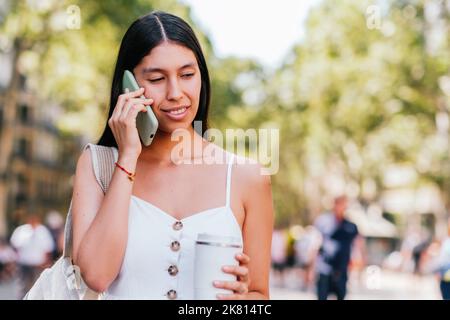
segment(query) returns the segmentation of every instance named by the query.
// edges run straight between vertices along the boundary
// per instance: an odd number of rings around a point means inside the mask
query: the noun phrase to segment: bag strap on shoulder
[[[89,148],[91,153],[92,165],[95,177],[101,188],[104,194],[107,190],[115,167],[114,163],[118,160],[118,153],[116,148],[97,145],[88,143],[83,150]],[[65,238],[63,254],[64,257],[71,257],[72,255],[72,200],[71,200],[66,220],[64,235]]]

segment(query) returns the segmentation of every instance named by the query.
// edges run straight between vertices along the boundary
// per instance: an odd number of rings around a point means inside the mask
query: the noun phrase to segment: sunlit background
[[[19,296],[13,256],[8,244],[12,232],[32,213],[39,215],[49,228],[58,229],[70,202],[75,163],[86,142],[96,142],[106,121],[112,72],[121,38],[128,27],[137,17],[156,9],[164,10],[183,17],[195,30],[207,58],[212,82],[211,124],[216,128],[280,128],[280,169],[272,178],[277,233],[273,259],[283,260],[283,271],[271,274],[272,299],[315,299],[313,270],[298,261],[311,235],[311,226],[318,215],[331,208],[334,197],[344,193],[351,199],[347,216],[358,226],[361,236],[355,243],[351,261],[348,299],[440,299],[439,280],[435,266],[442,242],[448,235],[448,220],[450,209],[450,0],[381,1],[349,0],[336,1],[248,0],[105,0],[99,1],[77,0],[0,0],[0,223],[2,275],[0,279],[0,298],[13,299]]]

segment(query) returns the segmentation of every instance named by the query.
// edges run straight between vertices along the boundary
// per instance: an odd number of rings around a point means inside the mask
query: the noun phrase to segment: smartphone
[[[146,106],[148,112],[139,112],[136,118],[136,124],[139,136],[142,142],[145,146],[149,146],[152,142],[157,130],[158,126],[158,121],[150,106]],[[122,86],[122,90],[125,94],[127,88],[129,92],[138,90],[140,88],[132,72],[125,70],[123,77]],[[141,98],[145,98],[142,94]]]

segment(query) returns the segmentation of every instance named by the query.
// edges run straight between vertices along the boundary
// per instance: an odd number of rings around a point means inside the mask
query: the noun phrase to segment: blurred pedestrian
[[[440,288],[442,296],[444,300],[450,300],[450,218],[447,225],[448,232],[447,236],[442,243],[438,260],[438,267],[440,279]]]
[[[285,231],[280,229],[276,229],[273,231],[272,240],[271,253],[272,267],[275,281],[278,286],[283,286],[284,282],[284,271],[286,267],[287,253],[287,235]]]
[[[333,212],[329,212],[321,215],[316,220],[315,225],[322,235],[322,242],[317,261],[316,269],[318,274],[317,288],[318,300],[326,300],[331,293],[335,294],[338,300],[343,300],[346,295],[348,275],[348,269],[353,241],[358,234],[358,230],[356,225],[345,218],[345,214],[348,203],[347,197],[341,196],[335,199],[333,208]]]
[[[412,258],[414,262],[414,269],[413,273],[416,275],[420,275],[423,273],[422,266],[422,258],[424,253],[427,249],[431,243],[431,240],[427,239],[426,240],[422,240],[418,245],[413,248],[412,254]]]
[[[60,213],[54,210],[47,213],[45,220],[45,224],[50,232],[52,236],[54,243],[54,248],[52,252],[52,261],[56,261],[62,254],[64,242],[64,219]]]
[[[418,271],[418,264],[420,255],[419,252],[419,245],[421,242],[421,237],[419,229],[415,226],[408,227],[408,229],[402,242],[400,250],[402,258],[402,262],[401,271],[415,273]],[[415,247],[416,251],[414,252]]]
[[[54,243],[51,235],[48,229],[43,225],[41,223],[39,216],[35,214],[31,214],[27,218],[26,224],[17,227],[14,231],[11,237],[11,244],[16,250],[18,254],[18,261],[17,259],[22,285],[22,292],[23,296],[26,294],[44,268],[49,267],[51,263],[51,254],[54,248]]]
[[[315,263],[322,241],[322,237],[320,232],[313,226],[309,224],[305,229],[301,236],[296,240],[295,247],[297,265],[303,270],[303,279],[302,284],[305,291],[309,290],[313,285],[315,270]]]
[[[352,246],[349,267],[350,282],[352,285],[359,286],[362,284],[362,278],[363,272],[367,264],[367,252],[365,238],[359,234],[355,239]]]
[[[286,256],[286,268],[288,273],[291,273],[293,270],[295,275],[296,256],[295,249],[295,244],[296,238],[291,228],[287,232]]]
[[[15,264],[17,259],[17,255],[13,248],[12,248],[4,238],[0,238],[0,282],[6,281],[10,280],[13,276],[15,272]]]

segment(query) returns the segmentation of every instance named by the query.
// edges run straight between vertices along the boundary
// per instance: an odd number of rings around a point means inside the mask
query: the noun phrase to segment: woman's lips
[[[182,120],[186,115],[190,106],[185,106],[183,107],[177,108],[169,110],[162,110],[167,117],[173,120]]]

